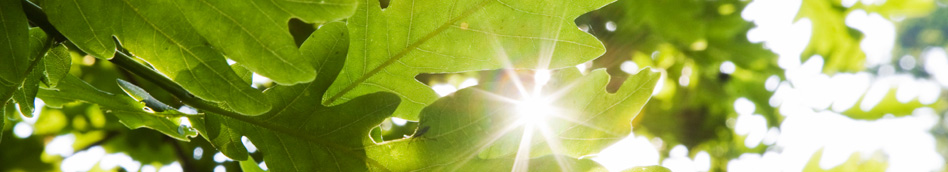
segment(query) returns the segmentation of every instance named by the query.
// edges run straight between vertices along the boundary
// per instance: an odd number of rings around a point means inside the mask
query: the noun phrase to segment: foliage
[[[175,162],[186,170],[209,171],[221,167],[251,171],[606,171],[605,167],[589,158],[631,134],[649,137],[666,158],[671,147],[684,144],[690,157],[704,150],[714,159],[710,171],[725,171],[729,161],[744,154],[770,151],[769,144],[745,146],[745,136],[735,132],[735,101],[746,99],[753,103],[753,114],[764,117],[767,128],[779,128],[785,115],[772,101],[776,94],[768,81],[791,86],[788,69],[776,60],[784,55],[771,45],[748,39],[748,31],[757,26],[741,14],[749,2],[738,0],[672,0],[656,1],[608,0],[569,1],[551,0],[427,0],[296,0],[274,1],[234,0],[0,0],[0,146],[0,171],[45,171],[59,168],[72,153],[100,151],[125,154],[141,164],[159,167]],[[842,5],[840,1],[803,0],[794,21],[810,21],[813,31],[809,43],[790,59],[826,58],[821,72],[828,75],[856,72],[881,73],[882,67],[866,65],[869,54],[861,45],[865,35],[845,21],[857,9],[898,21],[900,39],[891,56],[918,56],[929,48],[946,46],[946,8],[935,8],[933,0],[889,0],[881,4]],[[941,112],[948,107],[942,95],[936,104],[896,100],[896,91],[889,91],[873,110],[861,110],[859,104],[839,112],[854,119],[877,120],[887,115],[904,116],[923,106]],[[884,162],[853,155],[847,162],[828,171],[878,170],[888,167]],[[73,138],[71,153],[58,153],[45,146],[60,138]],[[821,153],[815,153],[804,170],[818,172]],[[643,166],[624,171],[671,171],[663,166]],[[12,133],[23,124],[34,130],[24,139]],[[931,75],[921,68],[901,69],[923,79]],[[456,92],[441,96],[437,85],[452,85]],[[95,166],[92,170],[141,170],[136,168]],[[476,78],[476,86],[460,86],[470,78]],[[523,110],[537,101],[541,108]],[[525,114],[549,114],[539,117]]]
[[[111,127],[116,121],[131,129],[147,128],[180,141],[193,142],[198,133],[213,146],[248,170],[258,170],[254,156],[244,147],[252,142],[260,151],[269,168],[276,171],[350,170],[399,171],[418,169],[466,169],[499,170],[514,167],[535,170],[603,170],[596,162],[580,157],[596,153],[632,132],[629,123],[647,102],[659,76],[656,72],[644,70],[624,81],[624,87],[614,94],[605,91],[610,76],[602,69],[585,75],[570,67],[596,58],[606,50],[593,36],[574,28],[571,19],[606,5],[611,1],[583,2],[549,1],[540,5],[525,1],[447,1],[427,2],[391,1],[383,12],[378,1],[182,1],[107,0],[83,2],[59,0],[27,1],[3,0],[5,41],[3,76],[4,100],[14,100],[23,117],[31,117],[33,96],[42,99],[46,107],[40,112],[35,135],[71,134],[76,138],[80,152],[101,144],[108,152],[123,152],[145,164],[166,164],[176,157],[186,169],[202,168],[181,157],[184,153],[179,142],[160,146],[163,153],[150,153],[124,138],[155,139],[147,134],[130,134],[149,130],[122,131]],[[414,76],[425,73],[454,73],[496,69],[555,70],[550,85],[537,84],[536,88],[563,95],[551,103],[564,110],[558,118],[547,121],[554,140],[532,142],[533,151],[523,155],[532,160],[529,166],[516,167],[521,160],[517,149],[522,132],[535,129],[517,122],[516,103],[489,98],[492,92],[514,95],[514,91],[482,86],[462,90],[454,95],[439,99],[432,89],[416,80]],[[420,121],[418,133],[408,138],[375,143],[367,134],[390,116]],[[298,45],[299,33],[288,32],[292,20],[318,24],[319,28]],[[277,85],[252,85],[251,72],[272,79]],[[4,113],[14,114],[11,103],[5,103]],[[183,106],[195,107],[197,112],[187,112]],[[91,118],[94,126],[78,122]],[[40,169],[21,165],[22,170]]]

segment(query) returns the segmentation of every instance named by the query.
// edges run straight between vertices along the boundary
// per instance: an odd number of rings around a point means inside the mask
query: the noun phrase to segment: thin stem
[[[39,6],[27,0],[22,0],[22,6],[24,11],[29,21],[35,25],[39,27],[46,32],[47,36],[51,38],[56,42],[62,42],[67,39],[57,30],[56,30],[48,20],[47,16],[42,10]]]
[[[117,52],[109,61],[124,69],[149,81],[172,94],[184,103],[195,108],[231,117],[245,117],[238,113],[223,109],[212,103],[194,96],[172,80],[152,69],[136,61],[126,54],[121,52]]]

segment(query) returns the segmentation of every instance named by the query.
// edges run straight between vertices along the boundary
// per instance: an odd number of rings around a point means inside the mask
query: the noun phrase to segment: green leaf
[[[0,61],[4,62],[0,64],[0,86],[5,87],[2,91],[5,92],[18,87],[20,78],[24,77],[25,72],[29,63],[29,28],[26,17],[21,6],[21,2],[14,0],[5,0],[0,2]],[[4,96],[3,99],[9,98],[8,96]]]
[[[235,72],[243,81],[248,83],[252,83],[252,80],[253,72],[244,67],[239,64],[234,64],[230,66]]]
[[[2,142],[3,134],[5,130],[5,127],[4,129],[7,119],[7,111],[6,107],[8,106],[0,104],[0,142]]]
[[[108,114],[113,114],[127,127],[132,129],[139,128],[149,128],[160,132],[173,138],[184,141],[188,141],[190,137],[196,136],[197,133],[188,129],[181,128],[179,118],[172,118],[166,117],[143,110],[145,106],[138,102],[127,96],[102,91],[71,75],[68,75],[59,82],[59,87],[53,88],[41,88],[37,96],[45,101],[50,98],[55,101],[68,100],[77,100],[97,104]]]
[[[649,166],[633,167],[622,171],[625,172],[671,172],[671,170],[661,166],[655,165],[653,166]]]
[[[166,8],[176,5],[169,1],[119,0],[99,0],[80,3],[75,0],[52,0],[44,2],[44,7],[49,16],[50,22],[80,49],[99,58],[106,59],[113,57],[115,46],[111,39],[113,35],[122,42],[122,46],[135,55],[145,60],[157,70],[178,83],[195,96],[209,101],[222,103],[228,108],[246,115],[258,115],[267,112],[270,108],[268,101],[260,92],[241,80],[226,63],[224,55],[219,52],[192,27],[178,9]]]
[[[313,82],[289,86],[277,85],[264,92],[273,103],[273,111],[260,116],[250,117],[207,113],[204,123],[208,139],[218,148],[226,148],[222,152],[229,157],[240,160],[248,156],[241,151],[235,151],[231,149],[243,149],[239,142],[239,133],[247,137],[264,155],[264,160],[273,171],[320,171],[331,170],[366,171],[366,161],[372,164],[373,160],[368,160],[362,150],[363,139],[368,139],[369,130],[380,123],[394,111],[399,102],[398,97],[388,93],[378,93],[359,97],[341,105],[330,107],[322,106],[320,102],[323,92],[331,83],[341,69],[348,45],[345,28],[342,23],[331,23],[323,26],[308,38],[302,46],[303,54],[314,58],[319,65],[315,66],[320,74]]]
[[[349,56],[341,74],[325,95],[323,104],[336,105],[359,96],[382,91],[395,93],[401,97],[402,102],[394,116],[411,120],[418,120],[418,111],[438,98],[434,91],[413,78],[420,73],[447,73],[497,69],[507,67],[553,69],[573,66],[593,59],[603,54],[606,49],[596,38],[576,28],[573,19],[586,12],[600,8],[614,0],[574,1],[564,1],[548,0],[543,2],[516,0],[499,1],[495,0],[433,1],[416,2],[412,0],[393,0],[383,12],[377,0],[364,0],[351,18],[347,20],[351,36]]]
[[[247,158],[247,160],[240,161],[239,164],[241,168],[244,172],[265,172],[257,163],[253,158]]]
[[[528,166],[524,167],[530,171],[608,171],[595,161],[588,159],[579,159],[571,157],[549,155],[530,159]],[[422,171],[439,171],[443,170],[454,171],[514,171],[515,162],[514,158],[500,158],[498,159],[475,160],[463,165],[453,168],[437,167],[431,167],[431,169],[418,169]]]
[[[288,27],[288,23],[291,18],[296,17],[308,22],[324,22],[341,19],[352,15],[357,4],[354,0],[313,0],[291,1],[219,0],[181,0],[173,2],[187,18],[191,25],[215,47],[219,47],[227,56],[243,66],[278,83],[285,84],[293,84],[313,81],[316,75],[314,68],[310,64],[311,58],[302,55],[296,45]]]
[[[860,48],[860,43],[861,35],[853,36],[852,32],[845,22],[846,10],[833,6],[834,1],[810,0],[804,0],[803,5],[800,9],[798,17],[807,17],[812,21],[813,29],[812,37],[804,53],[805,58],[810,56],[808,55],[818,54],[827,58],[823,72],[830,74],[837,72],[854,72],[864,70],[866,54]]]
[[[32,69],[24,79],[19,89],[14,93],[13,98],[19,105],[21,114],[27,117],[31,117],[34,110],[34,103],[40,82],[45,72],[45,68],[41,57],[45,55],[49,44],[45,32],[38,28],[32,28],[28,31],[30,32],[29,51],[29,60],[34,65]]]
[[[515,88],[511,83],[500,83],[495,86],[481,86],[462,90],[440,99],[422,111],[419,130],[411,138],[393,141],[367,146],[366,150],[370,157],[378,157],[379,162],[393,171],[405,171],[432,168],[451,170],[470,162],[515,156],[522,136],[527,125],[525,120],[533,121],[540,120],[545,121],[533,124],[541,129],[532,138],[530,155],[534,157],[552,154],[579,157],[599,152],[606,147],[628,135],[631,131],[631,121],[649,99],[654,88],[660,77],[660,73],[645,69],[629,77],[616,93],[608,93],[605,88],[609,81],[609,75],[603,70],[596,70],[585,76],[573,67],[557,72],[546,88],[548,97],[543,99],[550,102],[552,114],[542,119],[521,119],[516,112],[518,103],[498,97],[502,95],[516,95],[516,89],[507,90],[502,88]],[[482,87],[499,88],[492,93],[478,89]],[[550,146],[546,138],[557,143]],[[545,131],[549,132],[550,136],[546,136]]]
[[[72,59],[68,49],[65,45],[58,45],[49,50],[49,51],[43,59],[45,66],[44,78],[46,79],[46,83],[51,87],[56,87],[59,81],[67,75],[71,67]]]

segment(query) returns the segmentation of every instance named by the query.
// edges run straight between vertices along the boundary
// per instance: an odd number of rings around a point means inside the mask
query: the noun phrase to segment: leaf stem
[[[109,61],[124,69],[149,81],[172,94],[184,103],[197,109],[208,111],[214,113],[232,117],[236,116],[243,117],[241,114],[220,108],[214,103],[198,98],[170,79],[147,66],[136,61],[128,55],[118,50],[113,57]]]
[[[53,41],[58,42],[62,42],[67,39],[57,30],[56,30],[48,20],[47,16],[42,10],[39,6],[27,0],[23,0],[22,5],[23,9],[26,14],[26,16],[30,22],[39,27],[44,31],[45,31],[48,37],[53,39]]]
[[[132,57],[122,51],[116,51],[115,55],[108,61],[116,65],[157,85],[179,99],[183,103],[198,109],[225,116],[245,122],[262,126],[269,126],[258,122],[250,117],[218,107],[215,103],[198,98],[186,90],[171,79],[149,67],[137,61]],[[29,21],[38,26],[46,32],[49,39],[59,42],[68,40],[63,35],[50,24],[44,12],[36,5],[27,0],[23,0],[24,6],[25,11],[27,11]],[[352,154],[363,158],[368,163],[379,167],[384,171],[389,171],[386,167],[375,160],[364,155]],[[314,139],[310,138],[310,140],[318,141],[326,146],[335,147],[333,144],[329,144],[319,139]],[[351,153],[352,150],[339,148],[338,150]],[[37,63],[35,61],[28,69],[32,70],[33,66]],[[279,128],[271,126],[270,128]],[[121,49],[121,47],[116,48]]]

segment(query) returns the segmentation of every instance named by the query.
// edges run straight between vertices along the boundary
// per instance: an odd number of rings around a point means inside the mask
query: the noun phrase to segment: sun
[[[518,120],[523,123],[536,123],[546,121],[547,118],[555,112],[550,100],[541,96],[529,96],[516,103],[516,115],[518,116]]]

